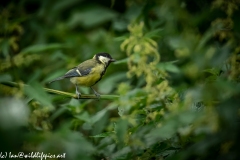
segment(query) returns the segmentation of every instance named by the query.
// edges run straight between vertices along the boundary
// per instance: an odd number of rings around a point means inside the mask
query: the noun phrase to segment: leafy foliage
[[[94,159],[111,160],[128,159],[132,160],[169,159],[237,159],[239,155],[239,143],[240,66],[240,57],[239,36],[240,30],[238,0],[229,1],[215,0],[211,2],[205,0],[197,2],[187,0],[181,1],[154,0],[150,1],[84,1],[71,0],[65,1],[29,0],[9,1],[0,5],[0,72],[0,131],[1,143],[0,152],[7,151],[14,153],[23,152],[41,152],[55,154],[66,153],[66,159]],[[60,93],[74,91],[74,86],[65,80],[50,84],[46,83],[63,74],[69,69],[99,52],[106,52],[119,61],[110,65],[105,76],[95,87],[105,98],[99,100],[93,99],[74,99],[71,93]],[[80,87],[85,94],[92,92],[87,88]],[[53,93],[49,88],[60,90]],[[12,80],[19,85],[10,85]],[[118,99],[114,94],[120,95]]]

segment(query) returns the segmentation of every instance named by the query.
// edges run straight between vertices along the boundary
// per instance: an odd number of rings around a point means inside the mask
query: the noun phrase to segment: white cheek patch
[[[109,62],[109,58],[101,56],[99,56],[99,60],[103,63],[105,64]]]

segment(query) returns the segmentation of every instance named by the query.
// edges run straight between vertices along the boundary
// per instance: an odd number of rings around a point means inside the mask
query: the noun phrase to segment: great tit
[[[70,81],[75,85],[76,89],[76,93],[79,99],[81,95],[81,94],[78,89],[78,86],[82,86],[89,87],[93,90],[94,93],[99,99],[100,95],[100,94],[95,91],[92,87],[94,85],[99,81],[100,81],[102,77],[105,73],[107,68],[111,62],[115,62],[115,58],[114,60],[108,53],[98,53],[91,59],[87,60],[83,62],[77,66],[73,68],[67,72],[62,76],[55,79],[48,83],[56,82],[55,81],[61,80],[65,78],[70,78]]]

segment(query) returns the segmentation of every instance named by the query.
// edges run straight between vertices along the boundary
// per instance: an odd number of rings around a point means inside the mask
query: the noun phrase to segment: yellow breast
[[[97,67],[93,68],[89,74],[85,76],[79,77],[74,77],[69,80],[74,84],[78,84],[77,85],[89,87],[94,85],[96,82],[100,80],[102,72],[104,71],[104,66],[100,65]]]

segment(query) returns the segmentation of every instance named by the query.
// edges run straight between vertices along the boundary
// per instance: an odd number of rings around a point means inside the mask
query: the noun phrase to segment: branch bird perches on
[[[94,95],[82,95],[80,96],[82,97],[78,98],[76,94],[72,93],[66,92],[61,91],[47,88],[42,88],[47,92],[52,94],[56,94],[71,98],[79,99],[97,99],[99,98]],[[101,95],[100,99],[109,100],[117,99],[120,97],[117,95]],[[19,88],[20,86],[21,85],[15,82],[11,82],[7,81],[9,82],[0,82],[1,84],[13,87],[15,87]],[[29,85],[23,84],[24,87],[29,87]]]

